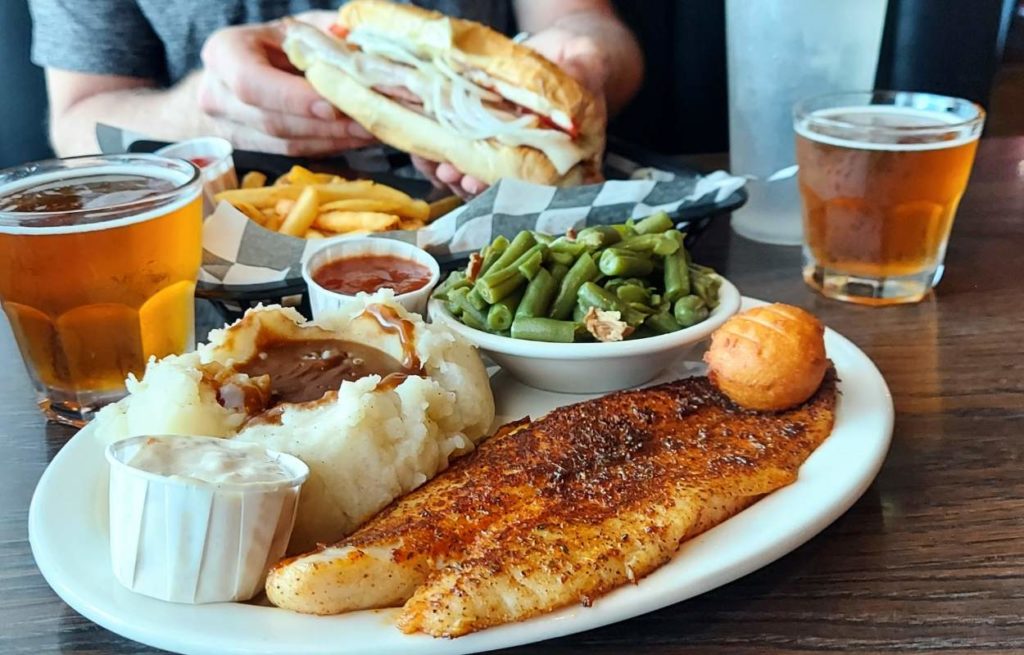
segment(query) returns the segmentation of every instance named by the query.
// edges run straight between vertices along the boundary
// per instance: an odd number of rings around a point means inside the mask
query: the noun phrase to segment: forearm
[[[596,73],[603,76],[603,85],[610,114],[615,114],[631,100],[641,85],[643,76],[643,55],[635,36],[612,12],[585,10],[568,14],[557,19],[551,26],[581,36],[589,37],[599,45],[602,56],[602,70]]]
[[[95,134],[96,123],[104,123],[161,140],[172,141],[193,137],[203,133],[202,116],[197,103],[198,75],[193,73],[171,88],[161,89],[141,87],[105,90],[85,97],[59,110],[51,111],[50,137],[55,151],[60,157],[97,153],[99,149]]]

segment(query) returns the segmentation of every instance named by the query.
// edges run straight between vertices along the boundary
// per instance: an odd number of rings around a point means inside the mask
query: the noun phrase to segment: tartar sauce
[[[213,484],[233,484],[283,481],[293,477],[277,460],[258,445],[221,439],[177,437],[167,439],[149,438],[127,463],[132,468],[172,478],[186,479]]]

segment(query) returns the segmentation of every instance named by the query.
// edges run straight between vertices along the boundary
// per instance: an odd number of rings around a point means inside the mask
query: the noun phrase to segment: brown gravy
[[[249,361],[236,365],[237,370],[252,377],[268,375],[270,379],[270,405],[285,403],[299,403],[318,400],[328,391],[336,391],[343,381],[353,381],[374,373],[386,379],[389,375],[408,373],[407,367],[383,351],[360,343],[336,339],[318,340],[274,340],[260,344],[259,353]]]

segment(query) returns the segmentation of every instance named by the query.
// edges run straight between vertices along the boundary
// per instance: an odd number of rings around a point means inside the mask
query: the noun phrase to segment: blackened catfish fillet
[[[799,467],[832,430],[836,397],[835,373],[831,369],[816,394],[801,406],[781,413],[756,413],[737,408],[703,377],[618,393],[555,410],[541,419],[508,424],[488,441],[421,488],[394,503],[341,543],[280,563],[267,578],[267,593],[276,605],[301,612],[329,614],[359,609],[404,605],[397,624],[404,631],[452,637],[543,613],[573,603],[588,605],[600,595],[652,572],[671,558],[682,542],[714,526],[771,492],[795,481]]]

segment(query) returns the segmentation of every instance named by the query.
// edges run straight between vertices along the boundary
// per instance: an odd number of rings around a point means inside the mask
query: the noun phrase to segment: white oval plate
[[[453,640],[405,635],[392,626],[396,610],[367,611],[327,617],[302,615],[266,606],[237,603],[182,605],[159,601],[127,591],[113,578],[108,551],[106,504],[107,469],[102,446],[88,427],[71,439],[53,459],[36,488],[29,514],[29,539],[38,566],[48,583],[72,608],[103,627],[138,642],[189,655],[273,654],[336,655],[372,652],[382,655],[443,653],[450,655],[508,647],[566,635],[621,621],[696,596],[760,568],[800,546],[845,512],[863,493],[874,478],[888,450],[893,423],[893,403],[884,380],[869,358],[845,338],[828,329],[825,336],[827,353],[837,367],[841,390],[833,433],[804,464],[795,483],[776,492],[708,532],[685,543],[671,561],[635,585],[627,585],[597,600],[592,607],[573,606],[519,623],[496,627]],[[500,372],[492,380],[501,419],[540,416],[554,408],[588,398],[545,392],[522,386]],[[702,365],[689,362],[664,375],[660,381],[702,373]],[[745,299],[745,307],[759,303]]]

